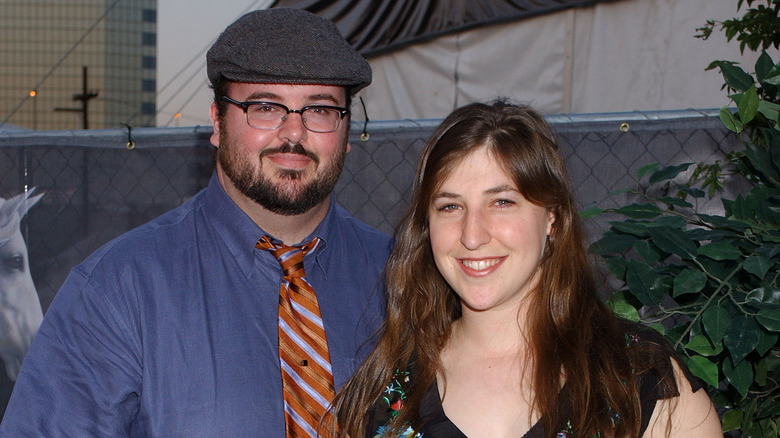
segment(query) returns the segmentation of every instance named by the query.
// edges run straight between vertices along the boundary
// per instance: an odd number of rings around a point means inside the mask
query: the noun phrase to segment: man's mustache
[[[292,144],[287,143],[277,148],[271,148],[263,150],[260,154],[260,158],[273,154],[278,153],[291,153],[295,154],[302,155],[312,160],[315,164],[319,164],[319,157],[312,152],[305,150],[300,143]]]

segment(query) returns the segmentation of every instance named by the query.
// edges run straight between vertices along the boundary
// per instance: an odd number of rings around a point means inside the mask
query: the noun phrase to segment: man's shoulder
[[[148,222],[126,232],[107,242],[86,258],[77,268],[84,270],[90,270],[100,263],[118,263],[122,260],[127,260],[150,257],[155,258],[166,258],[175,251],[177,246],[185,246],[188,239],[192,238],[198,215],[195,214],[198,207],[197,196],[177,207],[155,218]]]
[[[341,229],[346,233],[352,233],[357,238],[363,241],[376,245],[389,247],[392,242],[392,238],[388,235],[365,223],[355,217],[340,205],[335,205],[336,210],[335,213]]]

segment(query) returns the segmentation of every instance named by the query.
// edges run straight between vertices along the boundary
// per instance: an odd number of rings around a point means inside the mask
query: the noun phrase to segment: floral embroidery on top
[[[390,420],[395,419],[403,407],[403,402],[407,396],[404,388],[404,384],[408,384],[410,380],[410,373],[407,371],[396,370],[390,382],[386,387],[383,394],[382,399],[387,403]],[[404,438],[422,438],[423,434],[416,432],[409,426],[399,435]],[[373,438],[384,438],[389,428],[386,424],[378,428]]]

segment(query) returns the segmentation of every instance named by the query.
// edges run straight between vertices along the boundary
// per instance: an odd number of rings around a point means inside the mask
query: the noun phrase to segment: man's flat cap
[[[367,61],[348,44],[332,21],[300,9],[288,8],[271,8],[247,13],[226,28],[207,53],[207,75],[213,85],[222,79],[235,82],[277,83],[286,84],[314,84],[344,86],[353,94],[371,83],[371,68]]]

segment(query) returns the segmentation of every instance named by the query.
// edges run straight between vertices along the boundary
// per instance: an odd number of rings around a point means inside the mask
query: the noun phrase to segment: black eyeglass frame
[[[290,113],[296,113],[301,115],[303,124],[307,130],[318,133],[324,133],[335,132],[340,126],[340,124],[333,129],[328,131],[314,130],[307,125],[305,117],[303,115],[304,111],[311,109],[331,109],[339,112],[339,120],[343,119],[352,112],[348,108],[329,105],[307,105],[297,110],[291,109],[281,103],[264,101],[237,101],[227,96],[221,96],[221,100],[232,104],[242,109],[246,116],[248,113],[248,108],[253,105],[269,105],[283,109],[287,114],[280,119],[280,123],[275,128],[261,128],[251,125],[247,116],[247,124],[254,129],[265,130],[274,130],[280,128],[285,121]]]

